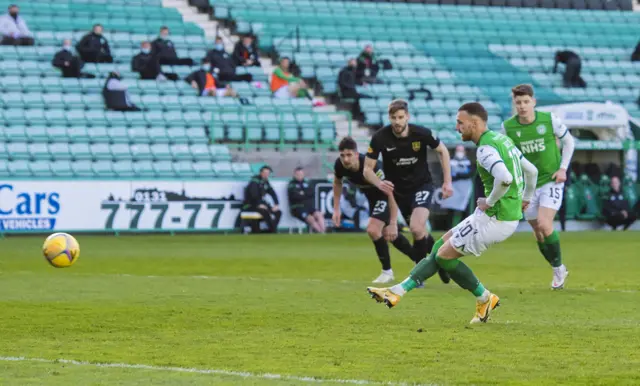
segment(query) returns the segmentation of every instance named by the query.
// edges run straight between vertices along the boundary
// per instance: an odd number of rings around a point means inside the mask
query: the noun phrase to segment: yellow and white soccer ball
[[[80,255],[80,249],[77,240],[69,234],[65,233],[54,233],[45,240],[43,247],[43,254],[47,261],[53,266],[57,268],[64,268],[73,265]]]

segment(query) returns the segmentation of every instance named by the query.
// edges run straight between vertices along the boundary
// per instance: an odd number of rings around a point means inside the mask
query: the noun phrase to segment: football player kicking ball
[[[350,137],[345,137],[339,144],[340,155],[334,166],[333,197],[333,224],[339,228],[341,219],[340,202],[344,179],[348,180],[362,191],[369,203],[369,220],[367,228],[367,232],[373,243],[378,257],[382,265],[382,272],[372,283],[388,283],[394,280],[394,276],[391,266],[388,242],[390,240],[396,249],[413,259],[412,246],[404,235],[396,233],[394,238],[390,237],[388,224],[397,222],[398,208],[393,196],[387,196],[365,180],[363,173],[366,156],[357,152],[357,143]],[[380,178],[384,179],[381,162],[377,162],[374,171]]]
[[[536,190],[529,206],[525,213],[525,218],[531,225],[541,253],[553,268],[553,279],[551,285],[551,289],[563,289],[568,272],[562,261],[559,237],[553,226],[553,220],[563,201],[564,184],[567,179],[567,172],[574,150],[574,141],[566,126],[552,113],[535,111],[536,102],[532,85],[517,85],[512,90],[512,98],[517,110],[517,114],[503,123],[502,128],[505,133],[514,143],[528,161],[535,165],[538,170],[538,176]],[[557,143],[556,138],[560,139],[563,145],[561,156]]]
[[[504,241],[513,234],[522,216],[522,210],[526,208],[534,192],[537,175],[537,169],[525,159],[509,138],[502,134],[487,130],[487,111],[478,103],[467,103],[460,107],[457,117],[457,129],[462,135],[463,141],[472,141],[478,146],[477,153],[478,172],[483,184],[486,197],[478,199],[476,211],[438,240],[429,256],[423,260],[411,271],[410,276],[401,283],[389,288],[366,288],[370,295],[378,302],[383,302],[390,308],[395,306],[407,292],[412,290],[436,273],[439,267],[445,269],[453,280],[461,287],[471,292],[476,298],[476,311],[471,323],[486,322],[494,308],[499,305],[499,297],[485,289],[468,266],[458,259],[462,256],[472,254],[479,257],[490,245]]]
[[[435,189],[427,160],[427,147],[435,150],[441,162],[443,173],[442,197],[446,199],[453,194],[451,179],[449,152],[443,143],[432,135],[429,129],[408,123],[410,117],[408,102],[398,99],[389,104],[388,111],[391,124],[380,129],[372,137],[365,162],[364,175],[367,181],[388,196],[393,195],[401,213],[409,227],[414,239],[413,249],[414,261],[420,261],[430,252],[435,242],[432,236],[427,232],[426,223],[429,217],[429,210]],[[380,155],[382,155],[383,167],[386,179],[382,180],[376,175],[375,170]],[[389,226],[390,238],[397,233],[397,223],[391,222]],[[446,284],[450,279],[445,275],[440,277]]]

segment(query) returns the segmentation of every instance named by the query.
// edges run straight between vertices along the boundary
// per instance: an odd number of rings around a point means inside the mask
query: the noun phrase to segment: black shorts
[[[312,206],[308,205],[301,205],[303,206],[298,206],[290,209],[292,210],[290,210],[292,216],[304,222],[306,222],[308,216],[313,214],[316,211]]]
[[[373,188],[368,191],[363,191],[368,201],[369,205],[369,217],[377,219],[387,224],[389,223],[390,219],[390,212],[388,203],[388,199],[386,195],[376,188]]]
[[[394,191],[394,197],[401,213],[407,224],[409,224],[412,213],[415,208],[424,208],[429,209],[431,206],[432,198],[435,188],[432,184],[424,184],[411,191],[399,193]]]

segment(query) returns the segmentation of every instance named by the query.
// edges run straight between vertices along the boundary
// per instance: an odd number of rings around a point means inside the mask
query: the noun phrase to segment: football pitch
[[[366,234],[250,236],[194,235],[162,236],[77,236],[82,252],[75,266],[64,270],[50,267],[41,255],[42,237],[11,237],[0,240],[0,385],[183,385],[237,384],[241,385],[360,384],[640,384],[640,233],[583,232],[561,234],[564,259],[570,272],[565,291],[550,291],[551,271],[530,234],[518,234],[479,257],[464,258],[488,289],[501,296],[501,304],[487,324],[469,326],[475,304],[474,297],[454,284],[444,285],[434,276],[424,288],[413,291],[392,311],[370,299],[364,290],[381,269]],[[397,280],[403,279],[412,267],[409,260],[392,249],[392,261]]]

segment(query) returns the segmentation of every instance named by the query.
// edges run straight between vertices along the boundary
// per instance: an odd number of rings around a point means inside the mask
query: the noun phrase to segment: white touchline
[[[390,385],[395,386],[408,385],[404,383],[386,382],[382,382],[367,380],[343,379],[326,379],[302,376],[286,375],[266,373],[254,373],[242,371],[235,371],[216,369],[206,369],[190,368],[167,366],[158,366],[142,364],[110,363],[97,363],[65,359],[52,359],[21,357],[10,357],[0,356],[0,361],[9,362],[34,362],[56,364],[63,364],[81,366],[89,366],[105,368],[115,368],[136,369],[202,374],[231,376],[245,378],[250,378],[274,380],[280,380],[313,383],[334,383],[347,384],[370,385]]]

